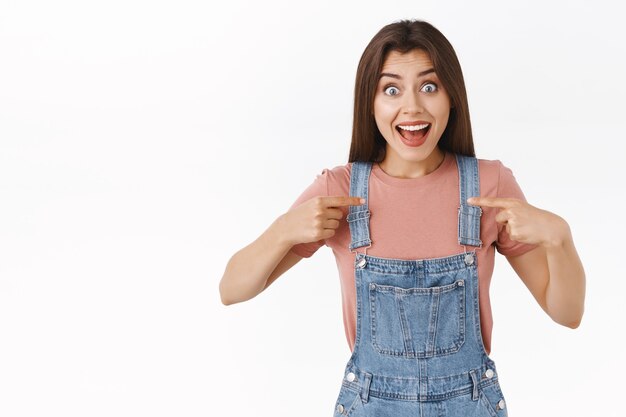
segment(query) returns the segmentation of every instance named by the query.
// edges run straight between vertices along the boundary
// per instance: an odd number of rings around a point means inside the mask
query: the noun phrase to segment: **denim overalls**
[[[477,158],[455,154],[459,173],[458,243],[463,252],[440,258],[409,260],[376,257],[365,254],[372,242],[369,231],[368,186],[372,162],[353,161],[349,195],[363,197],[367,201],[359,206],[350,206],[347,218],[351,235],[350,251],[355,253],[355,278],[357,302],[357,329],[354,349],[345,369],[341,387],[334,409],[334,417],[444,417],[469,417],[473,416],[508,417],[495,363],[486,352],[483,344],[479,319],[477,256],[475,251],[468,252],[465,245],[482,247],[480,236],[481,207],[466,204],[467,197],[480,195]],[[365,246],[364,254],[353,250]]]

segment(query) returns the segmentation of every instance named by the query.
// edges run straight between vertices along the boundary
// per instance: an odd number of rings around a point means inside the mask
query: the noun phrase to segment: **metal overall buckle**
[[[356,267],[361,268],[363,268],[367,262],[366,258],[365,258],[367,254],[367,248],[371,247],[371,243],[367,246],[363,247],[364,251],[362,255],[362,258],[358,260],[357,264],[356,262]],[[359,252],[356,251],[357,247],[356,249],[350,249],[350,252],[355,253],[355,258],[356,260],[359,256]]]
[[[465,244],[463,244],[465,257],[464,256],[464,261],[466,264],[467,265],[472,265],[474,262],[474,253],[476,252],[468,252]]]

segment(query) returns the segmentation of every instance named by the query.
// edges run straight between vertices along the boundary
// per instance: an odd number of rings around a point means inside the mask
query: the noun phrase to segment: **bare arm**
[[[333,236],[343,217],[343,212],[337,207],[362,204],[359,197],[336,196],[338,197],[314,197],[277,218],[259,238],[234,254],[228,262],[219,286],[221,300],[223,304],[227,305],[248,300],[256,296],[266,288],[277,278],[303,258],[289,252],[294,244],[318,241]]]
[[[586,280],[584,269],[575,247],[569,225],[562,219],[562,234],[556,236],[553,241],[542,245],[522,255],[506,258],[529,289],[542,308],[555,322],[574,329],[580,325],[584,311],[584,307]]]
[[[581,322],[584,311],[586,280],[584,269],[575,247],[569,225],[563,218],[551,212],[536,207],[522,200],[513,198],[481,197],[468,198],[468,203],[488,207],[496,207],[501,209],[496,216],[496,221],[505,224],[507,232],[512,240],[530,244],[535,244],[539,246],[523,255],[506,257],[513,268],[524,282],[544,311],[557,323],[575,329]]]
[[[293,245],[285,240],[281,231],[282,216],[280,216],[253,242],[236,252],[230,259],[220,283],[219,289],[222,303],[228,305],[248,300],[254,297],[264,290],[279,274],[275,276],[270,276],[285,257]],[[296,260],[290,257],[293,263],[290,267],[302,258],[298,256]],[[289,268],[285,268],[283,263],[283,273]]]

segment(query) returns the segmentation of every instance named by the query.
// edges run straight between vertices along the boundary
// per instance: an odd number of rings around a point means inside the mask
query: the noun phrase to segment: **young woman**
[[[323,245],[331,247],[336,258],[342,286],[344,323],[351,352],[334,409],[334,416],[508,416],[495,362],[489,357],[492,321],[488,292],[496,251],[503,254],[547,314],[559,324],[576,329],[584,310],[585,276],[567,222],[558,215],[528,204],[510,169],[497,160],[476,159],[462,70],[450,42],[428,22],[403,20],[383,27],[368,44],[359,63],[356,79],[352,141],[347,164],[323,170],[286,213],[282,214],[257,240],[232,256],[219,286],[223,304],[242,302],[257,295],[304,257],[309,257]]]

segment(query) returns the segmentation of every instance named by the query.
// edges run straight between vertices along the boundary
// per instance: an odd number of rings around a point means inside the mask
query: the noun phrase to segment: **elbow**
[[[226,306],[233,304],[234,303],[227,299],[226,299],[223,294],[220,295],[222,304]]]
[[[570,317],[566,319],[557,320],[553,320],[555,321],[559,324],[565,327],[571,328],[572,329],[576,329],[580,326],[582,319],[583,313],[581,312],[580,314],[575,316],[576,317]]]
[[[221,303],[225,306],[227,306],[231,304],[230,300],[229,300],[226,298],[225,298],[224,294],[220,293],[220,297]]]
[[[584,302],[580,304],[579,311],[579,312],[573,321],[570,321],[567,326],[568,327],[572,329],[575,329],[579,327],[581,323],[584,313]]]
[[[222,304],[226,306],[236,303],[233,299],[229,297],[223,285],[223,278],[219,286],[220,299]]]
[[[578,328],[581,322],[580,318],[579,320],[567,322],[568,323],[560,323],[564,326],[569,328],[574,329]]]
[[[221,301],[224,306],[227,306],[238,303],[239,301],[229,298],[222,293],[221,292],[220,297]]]
[[[247,298],[243,298],[241,293],[227,289],[227,285],[221,282],[219,288],[220,298],[222,305],[228,306],[234,304],[240,303],[247,300]]]
[[[228,264],[224,273],[219,283],[219,288],[220,300],[223,305],[227,306],[238,302],[236,298],[236,294],[233,290],[236,284],[232,282],[232,278],[230,276],[229,267],[232,261],[232,258],[228,263]]]

